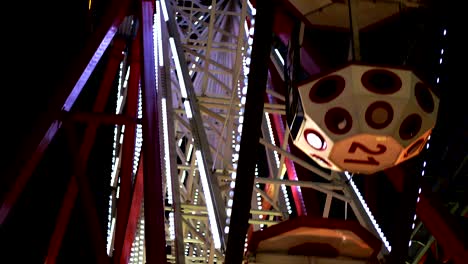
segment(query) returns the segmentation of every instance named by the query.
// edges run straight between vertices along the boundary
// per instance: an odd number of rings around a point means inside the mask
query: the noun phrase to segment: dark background
[[[39,117],[46,113],[53,96],[61,89],[73,61],[82,49],[86,39],[93,30],[93,24],[99,23],[100,16],[107,1],[99,0],[93,12],[88,11],[88,0],[71,0],[67,1],[52,0],[48,1],[30,1],[2,4],[2,74],[0,100],[2,151],[0,167],[0,198],[10,187],[18,162],[25,159],[22,146],[39,132],[34,128]],[[415,37],[417,45],[410,49],[411,55],[409,62],[430,77],[440,72],[441,83],[436,88],[441,98],[439,116],[431,141],[431,150],[425,153],[432,186],[444,200],[458,199],[466,205],[467,168],[462,161],[467,157],[468,145],[467,84],[465,26],[466,20],[460,6],[455,5],[455,1],[433,2],[425,13],[405,18],[404,23],[393,23],[378,30],[363,34],[363,57],[375,62],[398,60],[411,45],[406,41]],[[42,263],[48,244],[48,238],[54,226],[55,217],[72,169],[69,147],[58,142],[51,145],[53,154],[47,157],[33,177],[12,216],[0,230],[0,263]],[[103,128],[99,131],[98,144],[92,153],[93,157],[110,157],[102,159],[96,159],[88,176],[92,181],[104,232],[107,216],[107,177],[109,173],[112,130]],[[70,230],[67,234],[63,250],[59,259],[64,263],[92,263],[91,236],[86,230],[79,202],[74,211]],[[322,38],[321,55],[332,64],[340,59],[333,58],[332,40],[337,34],[331,34],[330,42]],[[397,218],[398,210],[378,210],[377,218],[385,226],[392,226],[388,219]],[[441,47],[445,47],[444,65],[437,65]],[[78,107],[89,108],[89,101],[82,97]],[[379,197],[380,201],[392,204],[393,197]],[[444,27],[448,28],[447,38],[443,40],[441,33]],[[92,95],[92,83],[84,94]],[[391,37],[401,30],[401,39]],[[389,182],[383,181],[379,186],[387,186]],[[366,48],[366,41],[374,43]],[[316,32],[326,36],[330,33]],[[99,74],[92,79],[97,82]],[[436,82],[433,77],[429,82]]]

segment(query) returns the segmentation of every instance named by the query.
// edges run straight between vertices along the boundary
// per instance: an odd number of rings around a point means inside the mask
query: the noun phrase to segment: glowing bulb
[[[322,150],[326,148],[326,143],[321,135],[314,131],[307,131],[305,133],[306,135],[306,139],[310,146],[311,146],[315,149],[320,150]]]

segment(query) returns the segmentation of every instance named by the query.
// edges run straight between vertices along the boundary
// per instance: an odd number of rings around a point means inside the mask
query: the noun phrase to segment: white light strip
[[[190,104],[188,100],[184,100],[184,106],[187,117],[187,118],[191,119],[193,116],[193,115]]]
[[[192,155],[193,145],[194,144],[189,143],[188,151],[187,156],[187,160],[190,160]],[[186,165],[188,165],[187,163]]]
[[[290,186],[291,190],[295,189],[297,194],[298,194],[298,199],[301,203],[300,207],[304,215],[307,215],[307,211],[304,202],[302,194],[302,190],[300,186]],[[297,173],[295,169],[295,165],[291,162],[289,171],[288,172],[288,178],[290,174],[291,175],[292,175],[293,180],[298,180],[298,178]],[[279,124],[277,125],[281,128],[281,132],[284,136],[285,131],[284,130],[285,125],[283,123],[282,119],[278,119]],[[289,146],[286,147],[287,151],[289,151]],[[284,197],[287,198],[287,192]],[[284,178],[284,174],[282,177]],[[270,137],[274,138],[273,136]],[[284,161],[287,162],[289,161]]]
[[[141,216],[140,224],[139,233],[135,234],[139,236],[138,251],[138,263],[145,263],[144,258],[145,249],[144,251],[145,246],[144,239],[145,227],[144,220]]]
[[[117,104],[117,109],[118,109],[120,110],[122,106],[123,100],[123,96],[121,96],[119,95],[117,102],[116,106]]]
[[[369,208],[367,204],[361,194],[359,190],[352,179],[351,174],[345,170],[345,174],[349,182],[358,198],[361,204],[365,210],[374,227],[378,234],[380,238],[383,242],[389,253],[390,251],[391,253],[391,246],[383,232],[380,228]]]
[[[168,16],[168,13],[166,5],[165,0],[161,0],[161,1],[163,16],[166,23],[169,19]]]
[[[118,85],[117,90],[118,88],[117,95],[118,96],[120,96],[120,92],[122,87],[122,75],[123,69],[122,71],[123,66],[123,62],[121,62],[119,66],[119,74]]]
[[[247,2],[248,6],[250,9],[253,16],[257,15],[256,14],[256,10],[252,5],[250,2],[250,0],[245,1]]]
[[[284,66],[284,60],[280,53],[278,49],[275,48],[274,51],[280,61],[282,66]]]
[[[424,160],[422,166],[423,167],[421,171],[421,177],[424,177],[425,175],[425,168],[427,164],[426,160],[425,162]],[[413,217],[413,223],[411,229],[413,230],[415,229],[417,216],[416,211]],[[416,202],[417,205],[420,201],[420,197],[422,190],[421,186],[418,190],[418,194]],[[429,147],[430,134],[426,143],[426,149],[430,148]],[[411,237],[410,240],[408,244],[408,247],[411,247],[412,243]]]
[[[288,211],[288,214],[292,214],[292,209],[289,199],[287,191],[286,185],[282,184],[281,187],[285,201],[286,206]]]
[[[169,214],[169,225],[170,239],[173,240],[175,239],[175,233],[174,218],[174,214],[175,213],[171,212]]]
[[[159,81],[158,83],[159,77],[159,53],[158,49],[159,49],[158,45],[160,45],[159,41],[157,40],[158,36],[158,20],[159,22],[158,15],[160,15],[156,13],[154,14],[153,15],[153,20],[155,21],[153,24],[153,50],[153,55],[155,63],[154,65],[155,75],[155,81],[156,79],[155,87],[156,91],[158,90],[159,86]]]
[[[249,29],[248,24],[246,19],[244,22],[244,28],[246,36],[248,36]]]
[[[130,71],[130,66],[128,66],[126,74],[123,85],[123,88],[127,88],[128,84],[128,82]]]
[[[156,40],[157,40],[154,46],[155,48],[155,53],[156,55],[156,50],[157,48],[158,60],[159,66],[162,67],[164,66],[163,57],[162,38],[162,30],[160,16],[161,9],[159,4],[157,3],[160,1],[156,1],[156,11],[155,18]]]
[[[143,138],[142,129],[142,125],[137,123],[136,128],[136,138],[135,143],[133,171],[133,175],[137,175],[136,174],[138,168],[141,150],[142,146]],[[139,85],[138,98],[138,105],[137,116],[140,120],[142,117],[142,94],[140,87],[141,88]]]
[[[197,149],[195,153],[196,154],[197,162],[199,168],[199,172],[202,183],[208,213],[210,226],[213,236],[214,244],[215,248],[220,249],[221,245],[220,235],[218,232],[218,226],[214,211],[214,207],[209,187],[208,183],[207,174],[204,165],[201,152]]]
[[[265,116],[267,123],[269,134],[272,144],[276,146],[276,144],[273,133],[271,122],[269,116],[270,115],[266,112],[265,111]],[[278,170],[280,167],[280,162],[279,157],[277,151],[274,151],[274,154],[276,163]]]
[[[245,35],[247,38],[247,44],[246,51],[242,52],[242,63],[243,67],[242,80],[238,80],[237,85],[237,91],[240,102],[238,105],[240,109],[238,113],[239,117],[237,130],[232,130],[232,165],[235,170],[237,169],[237,163],[239,159],[240,144],[242,132],[244,117],[243,115],[245,107],[247,90],[248,90],[248,74],[250,71],[250,64],[251,60],[250,56],[252,47],[253,39],[254,28],[255,24],[254,19],[252,19],[250,28],[250,30],[246,19],[244,22]],[[230,219],[232,211],[232,200],[234,193],[235,184],[235,180],[237,175],[235,171],[230,175],[233,180],[230,185],[229,198],[227,202],[228,205],[226,211],[227,216],[226,221],[225,232],[228,233],[229,231],[229,227]]]
[[[114,125],[114,132],[112,158],[112,165],[110,186],[115,188],[118,175],[118,169],[120,166],[120,161],[119,157],[120,153],[117,153],[117,146],[120,141],[120,134],[118,129],[118,125]],[[122,110],[123,97],[121,94],[123,88],[127,86],[130,68],[129,66],[124,79],[122,83],[123,69],[123,62],[121,62],[119,66],[119,76],[117,90],[117,98],[115,114],[120,114]],[[111,244],[113,237],[112,223],[113,215],[113,193],[109,197],[108,219],[107,238],[107,247],[109,252]],[[124,128],[122,125],[122,132]]]
[[[285,202],[288,213],[290,216],[292,213],[292,208],[290,202],[289,197],[286,186],[283,184],[282,183],[281,188]],[[267,123],[270,139],[273,145],[277,145],[276,144],[273,133],[271,122],[268,113],[265,113],[265,116]],[[277,151],[274,151],[274,155],[277,169],[280,169],[280,162],[279,157]]]
[[[120,159],[117,155],[117,157],[115,157],[115,160],[114,165],[112,169],[111,176],[111,181],[110,186],[115,186],[116,177],[118,169],[118,168],[120,165]]]
[[[139,163],[139,161],[142,145],[142,140],[143,142],[142,135],[142,129],[141,125],[137,125],[136,131],[137,135],[137,136],[135,144],[135,150],[133,168],[133,175],[135,175],[137,171]]]
[[[421,177],[424,177],[425,175],[425,169],[427,162],[425,161],[423,161],[421,173]],[[415,229],[417,216],[416,211],[413,217],[413,221],[411,229],[413,230]],[[422,190],[421,186],[418,190],[418,194],[416,202],[416,204],[419,203],[420,199],[420,195],[422,191]],[[443,48],[440,50],[440,54],[441,58],[439,60],[439,64],[442,64],[443,59],[442,57],[444,53],[444,49]],[[429,145],[430,136],[431,138],[430,134],[426,143],[426,149],[429,149],[430,143]],[[436,82],[438,85],[440,81],[440,77],[436,77]],[[412,243],[411,237],[410,240],[408,244],[408,247],[411,247]],[[447,32],[447,31],[445,28],[443,31],[443,35],[445,36]]]
[[[112,219],[110,227],[110,233],[113,234],[114,234],[115,226],[115,217],[113,218]],[[111,244],[108,240],[107,247],[107,253],[110,257],[111,251]]]
[[[118,30],[117,25],[112,25],[107,32],[100,43],[92,57],[73,88],[63,105],[62,110],[66,111],[70,111],[76,100],[76,99],[88,81],[91,73],[93,72],[106,50],[109,46]]]
[[[179,84],[181,91],[181,95],[183,98],[187,98],[187,92],[183,76],[179,58],[177,52],[174,39],[171,37],[169,39],[171,50],[176,68]]]
[[[167,113],[166,98],[161,98],[162,112],[163,133],[164,145],[164,155],[165,167],[167,195],[168,197],[168,203],[171,204],[173,203],[172,190],[171,170],[170,157],[169,143],[168,130]]]

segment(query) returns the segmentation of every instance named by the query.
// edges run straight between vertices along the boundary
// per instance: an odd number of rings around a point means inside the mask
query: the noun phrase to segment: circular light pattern
[[[392,94],[400,90],[402,86],[402,82],[398,75],[397,75],[391,71],[383,69],[372,69],[365,72],[362,76],[361,81],[364,87],[368,90],[374,93],[381,94],[386,94],[384,95]]]
[[[347,110],[344,109],[339,107],[335,107],[327,111],[325,115],[325,124],[328,129],[332,132],[336,134],[341,135],[346,133],[350,131],[352,127],[352,118],[350,114]]]
[[[391,123],[393,119],[394,113],[392,106],[388,102],[382,101],[376,101],[369,106],[366,111],[365,116],[366,123],[372,128],[377,129],[381,129],[387,127]]]
[[[343,91],[345,87],[345,82],[344,78],[338,75],[332,75],[323,78],[314,84],[309,92],[309,97],[312,102],[317,103],[326,103],[338,97]]]
[[[422,119],[420,115],[416,114],[411,114],[405,118],[401,125],[399,130],[399,134],[400,138],[404,140],[408,140],[416,136],[420,130],[421,128],[422,123]]]
[[[327,146],[326,142],[322,136],[317,131],[313,130],[306,130],[304,134],[306,139],[306,140],[311,147],[317,150],[323,150],[327,148]]]
[[[432,113],[434,110],[434,100],[428,86],[421,82],[418,82],[415,86],[415,94],[416,100],[419,106],[427,113]]]

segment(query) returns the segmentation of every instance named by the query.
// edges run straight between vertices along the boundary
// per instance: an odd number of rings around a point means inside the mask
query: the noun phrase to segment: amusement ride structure
[[[436,154],[443,142],[449,99],[443,95],[450,75],[444,73],[451,30],[442,16],[434,16],[434,3],[423,1],[318,0],[262,1],[197,0],[175,1],[88,0],[78,5],[84,16],[80,40],[55,79],[57,88],[48,91],[46,110],[36,112],[30,129],[20,136],[15,152],[2,174],[0,193],[0,236],[8,263],[324,263],[464,263],[468,257],[466,231],[467,202],[466,195],[466,130],[462,135],[457,156],[452,156],[450,173],[440,176],[440,164],[449,164]],[[458,125],[466,128],[466,118]]]

